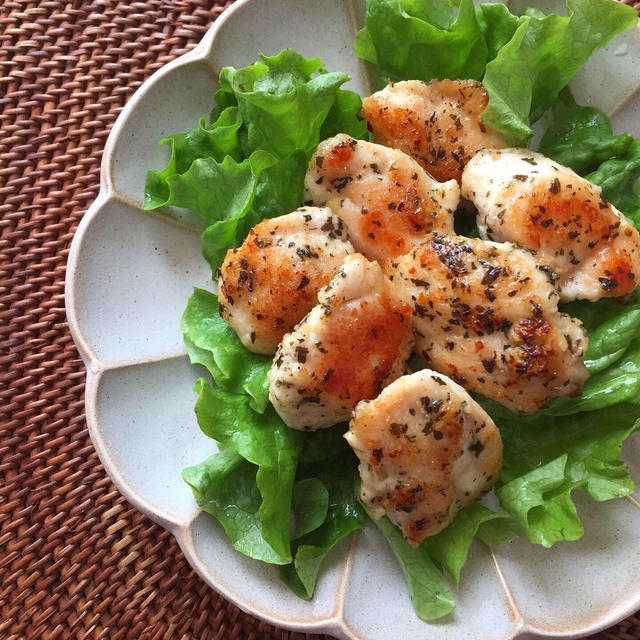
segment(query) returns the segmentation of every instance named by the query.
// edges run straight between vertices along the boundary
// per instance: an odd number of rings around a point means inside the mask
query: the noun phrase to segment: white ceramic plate
[[[164,135],[190,128],[211,107],[218,69],[224,65],[245,66],[261,51],[272,55],[288,45],[310,57],[320,56],[328,69],[348,71],[354,79],[349,86],[364,95],[370,90],[364,67],[352,56],[352,39],[363,18],[363,0],[239,0],[219,19],[196,49],[160,70],[136,93],[115,124],[104,153],[101,193],[82,221],[71,248],[67,280],[67,311],[73,335],[88,368],[86,396],[88,426],[100,458],[115,483],[131,503],[174,533],[188,560],[205,581],[243,609],[276,625],[302,631],[324,632],[350,640],[386,640],[399,637],[502,640],[535,635],[572,637],[594,632],[640,609],[640,504],[637,497],[601,504],[581,500],[579,507],[586,531],[583,540],[545,550],[518,540],[492,550],[475,542],[457,596],[456,612],[436,624],[424,624],[414,614],[400,570],[377,531],[370,527],[341,545],[325,563],[313,601],[300,601],[279,581],[277,570],[236,553],[213,518],[200,512],[179,472],[214,452],[214,444],[200,432],[193,413],[195,370],[188,364],[177,325],[192,286],[211,287],[209,268],[200,257],[198,224],[177,210],[153,215],[141,209],[146,169],[164,167],[168,149],[156,144]],[[616,128],[639,135],[640,31],[629,31],[589,62],[573,83],[579,101],[600,105],[613,115]],[[637,437],[624,448],[636,479],[640,479],[640,442]],[[557,9],[558,1],[540,1],[541,9]]]

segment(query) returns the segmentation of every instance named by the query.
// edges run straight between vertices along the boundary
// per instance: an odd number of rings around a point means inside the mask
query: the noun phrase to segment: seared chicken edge
[[[295,429],[312,430],[328,427],[348,419],[358,400],[375,398],[385,386],[404,373],[413,348],[410,307],[401,300],[379,265],[358,254],[348,256],[336,275],[318,295],[318,303],[294,329],[284,337],[276,353],[268,375],[270,390],[269,399],[285,423]]]
[[[361,480],[360,498],[376,518],[386,516],[400,528],[411,545],[416,546],[425,538],[436,534],[446,527],[461,508],[474,502],[492,487],[498,476],[502,459],[502,443],[498,429],[488,415],[461,386],[435,371],[426,369],[401,377],[385,388],[375,400],[358,402],[345,437],[358,457]]]
[[[285,333],[291,330],[317,302],[317,291],[329,282],[345,259],[353,250],[342,221],[327,208],[303,207],[287,215],[264,220],[251,230],[241,247],[229,250],[219,271],[219,302],[221,315],[236,332],[245,347],[252,352],[269,355],[273,354]]]

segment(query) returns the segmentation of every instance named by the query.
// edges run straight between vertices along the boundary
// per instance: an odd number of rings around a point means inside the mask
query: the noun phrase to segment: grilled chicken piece
[[[358,400],[375,398],[384,386],[403,374],[413,347],[410,306],[400,299],[379,265],[368,261],[360,254],[349,255],[336,275],[318,295],[318,304],[283,340],[276,353],[269,374],[270,400],[286,424],[295,429],[312,430],[331,426],[349,418]]]
[[[306,199],[317,205],[326,205],[344,221],[355,250],[372,260],[383,261],[403,254],[425,239],[426,233],[433,231],[453,233],[453,214],[459,202],[459,185],[454,181],[439,183],[423,170],[417,162],[401,151],[363,141],[357,141],[343,133],[321,142],[311,160],[305,180]]]
[[[502,134],[493,131],[483,124],[481,116],[488,103],[488,95],[481,83],[471,80],[452,80],[444,79],[426,83],[415,80],[392,83],[363,101],[364,114],[376,142],[400,149],[412,156],[433,176],[440,181],[454,179],[460,182],[464,167],[480,148],[505,148],[506,142]]]
[[[219,272],[219,305],[221,315],[236,332],[247,349],[256,353],[272,355],[285,333],[291,330],[310,310],[316,303],[318,290],[326,285],[342,264],[345,257],[353,251],[342,222],[327,208],[304,207],[290,214],[262,221],[251,230],[241,247],[228,251]]]
[[[466,167],[462,181],[463,195],[474,203],[478,210],[478,224],[482,237],[500,241],[509,241],[536,251],[540,260],[550,266],[558,275],[561,301],[584,299],[594,301],[604,297],[624,296],[634,290],[640,278],[640,235],[616,208],[602,198],[601,189],[578,175],[570,169],[528,149],[504,149],[497,151],[480,151]]]
[[[557,311],[558,295],[553,283],[553,274],[549,268],[539,264],[532,253],[508,243],[501,244],[475,239],[433,234],[428,241],[390,263],[388,273],[399,290],[413,306],[416,350],[429,366],[449,376],[467,389],[479,392],[522,414],[534,413],[556,396],[579,395],[588,374],[582,359],[588,344],[587,335],[580,322]]]
[[[358,402],[345,437],[360,459],[361,492],[360,498],[377,519],[385,515],[401,529],[409,542],[415,546],[425,538],[436,534],[446,527],[461,508],[474,502],[492,487],[498,476],[502,459],[502,441],[498,430],[492,420],[464,389],[448,378],[427,368],[410,375],[402,376],[383,390],[375,400]]]

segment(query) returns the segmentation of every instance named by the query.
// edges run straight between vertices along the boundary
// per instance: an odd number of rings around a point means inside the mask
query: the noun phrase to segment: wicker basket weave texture
[[[64,311],[64,275],[69,246],[79,220],[98,193],[100,160],[108,132],[127,99],[156,69],[193,47],[228,3],[199,0],[147,0],[138,2],[64,0],[0,2],[0,410],[0,640],[44,639],[167,640],[310,640],[313,636],[276,629],[245,614],[205,585],[186,563],[173,537],[128,505],[106,476],[88,437],[84,416],[84,367],[70,337]],[[640,618],[632,617],[596,638],[631,640],[640,639]]]

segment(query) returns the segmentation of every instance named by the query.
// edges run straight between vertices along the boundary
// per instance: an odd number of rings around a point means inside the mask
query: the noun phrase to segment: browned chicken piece
[[[353,251],[342,222],[327,208],[305,207],[287,215],[262,221],[251,230],[241,247],[228,251],[219,272],[219,306],[221,315],[236,332],[246,348],[253,352],[270,355],[274,353],[284,334],[292,329],[310,310],[316,303],[318,290],[326,285],[342,264],[345,257]]]
[[[507,243],[500,244],[477,239],[433,234],[428,241],[390,263],[388,272],[394,283],[413,307],[416,350],[429,366],[447,375],[467,389],[482,393],[518,413],[529,414],[538,410],[555,397],[579,395],[588,373],[582,359],[588,345],[587,334],[580,322],[557,310],[558,298],[550,268],[538,263],[533,253]]]
[[[426,83],[415,80],[392,83],[363,101],[364,114],[376,142],[399,149],[412,156],[435,178],[442,182],[452,179],[460,181],[464,167],[477,151],[484,148],[501,148],[507,146],[503,136],[484,125],[481,116],[488,103],[488,94],[481,83],[473,80],[452,80],[444,79]]]
[[[478,209],[478,225],[482,237],[498,241],[509,241],[536,251],[538,257],[557,273],[561,300],[566,301],[578,299],[597,300],[601,298],[623,296],[633,291],[640,280],[640,234],[615,207],[602,198],[600,187],[581,177],[572,170],[527,149],[504,149],[499,151],[482,151],[469,163],[463,175],[462,185],[463,193]]]
[[[277,351],[269,373],[270,401],[286,424],[295,429],[312,430],[331,426],[348,419],[358,400],[375,398],[384,386],[403,374],[413,347],[410,306],[402,301],[378,264],[367,260],[360,254],[349,255],[336,275],[318,295],[318,304],[283,340]]]
[[[386,516],[400,528],[411,545],[415,546],[426,537],[437,534],[449,524],[460,509],[476,501],[493,486],[498,476],[502,459],[502,443],[499,431],[489,416],[462,388],[447,377],[425,368],[413,374],[401,377],[384,389],[375,400],[360,402],[356,407],[346,438],[360,460],[361,491],[360,498],[376,518]]]
[[[344,221],[354,248],[369,259],[383,261],[405,253],[425,239],[427,233],[437,230],[446,233],[453,233],[453,215],[459,201],[459,185],[453,180],[443,184],[436,181],[412,158],[401,151],[364,141],[357,141],[343,133],[321,142],[311,160],[305,181],[306,199],[317,205],[326,205]]]

